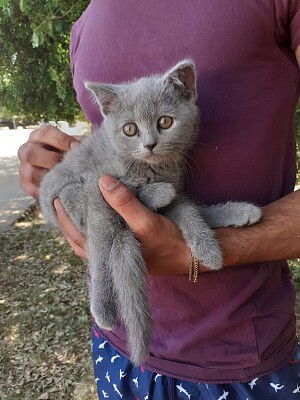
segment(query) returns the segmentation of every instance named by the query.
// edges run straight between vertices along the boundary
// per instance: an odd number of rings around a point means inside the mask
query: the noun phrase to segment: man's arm
[[[300,189],[264,207],[262,221],[255,225],[241,228],[220,228],[215,230],[215,235],[223,252],[223,266],[228,266],[255,262],[270,261],[285,259],[292,259],[300,257]]]

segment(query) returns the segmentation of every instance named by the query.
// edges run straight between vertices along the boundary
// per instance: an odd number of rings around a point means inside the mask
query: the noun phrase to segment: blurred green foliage
[[[77,1],[67,0],[0,0],[0,105],[1,103],[0,114],[7,116],[11,113],[24,116],[28,120],[35,121],[64,119],[71,122],[82,113],[76,100],[72,82],[69,61],[69,36],[72,25],[79,17],[88,4],[89,0],[81,0]]]

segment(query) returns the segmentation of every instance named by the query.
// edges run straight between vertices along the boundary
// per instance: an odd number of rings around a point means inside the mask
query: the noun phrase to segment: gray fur
[[[110,329],[115,325],[117,314],[121,316],[127,332],[129,352],[134,363],[139,364],[147,357],[151,328],[151,322],[146,293],[146,268],[139,243],[120,216],[105,203],[98,187],[98,179],[103,173],[108,173],[127,185],[144,204],[152,210],[161,212],[176,223],[196,257],[212,270],[219,270],[222,265],[222,256],[210,226],[240,226],[258,221],[262,215],[260,209],[248,203],[230,203],[209,207],[200,207],[193,203],[181,193],[184,179],[182,166],[185,154],[194,141],[197,126],[198,114],[196,103],[196,78],[194,64],[189,60],[184,60],[165,73],[118,85],[86,83],[86,87],[93,92],[104,118],[102,125],[78,147],[67,153],[62,162],[54,167],[45,177],[40,188],[40,205],[46,221],[58,226],[53,202],[56,197],[60,198],[65,209],[74,224],[87,238],[87,249],[91,270],[91,311],[98,325],[104,329]],[[121,128],[131,121],[139,126],[139,135],[127,137]],[[171,116],[174,120],[172,126],[165,130],[158,129],[158,119],[162,116]]]

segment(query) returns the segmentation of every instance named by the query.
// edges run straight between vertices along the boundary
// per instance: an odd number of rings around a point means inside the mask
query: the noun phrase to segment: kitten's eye
[[[171,126],[173,122],[173,118],[168,116],[162,116],[158,121],[158,127],[162,129],[169,129]]]
[[[128,136],[133,136],[137,134],[138,132],[138,126],[134,123],[129,123],[123,126],[123,132]]]

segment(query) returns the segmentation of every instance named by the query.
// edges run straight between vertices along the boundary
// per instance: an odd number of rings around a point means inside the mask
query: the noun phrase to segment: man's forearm
[[[300,189],[264,207],[263,208],[263,219],[257,224],[252,226],[240,228],[220,228],[215,230],[215,234],[223,253],[223,267],[255,262],[270,261],[285,259],[292,259],[300,257]]]

